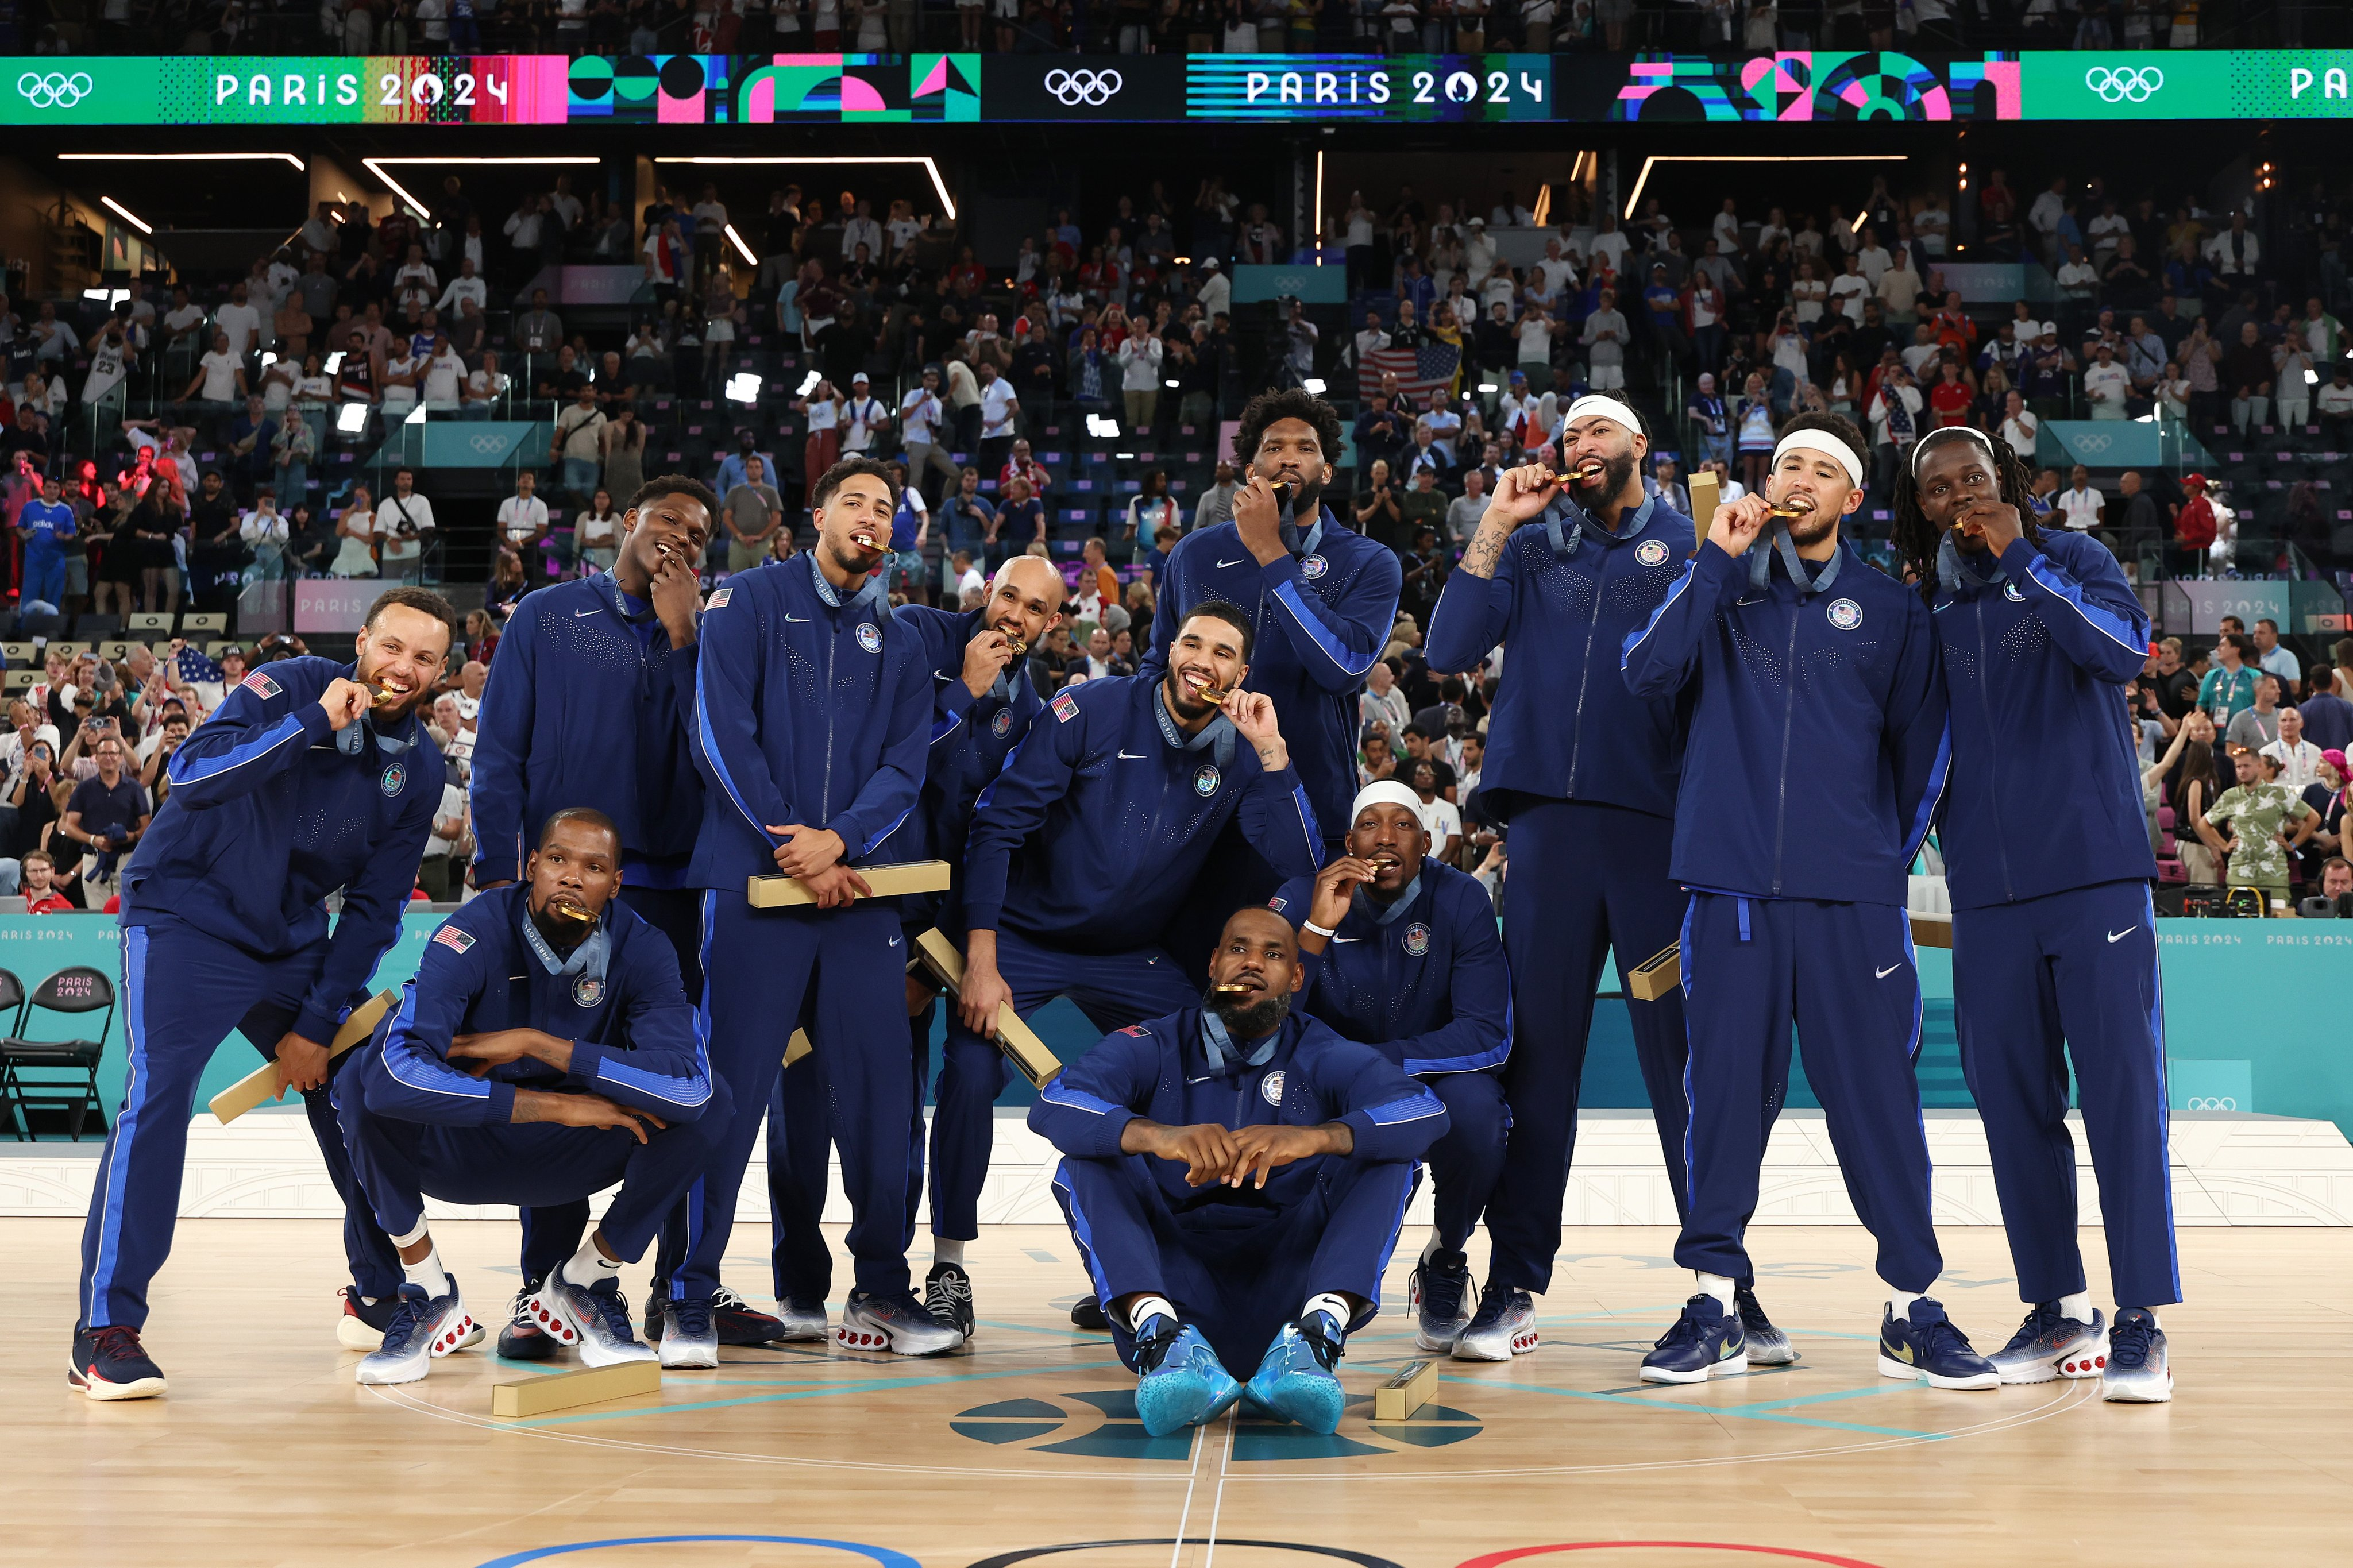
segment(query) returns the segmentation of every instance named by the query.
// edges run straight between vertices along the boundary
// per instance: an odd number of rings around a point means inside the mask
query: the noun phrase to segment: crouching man
[[[702,1172],[728,1120],[727,1089],[712,1077],[670,942],[617,901],[621,846],[611,820],[575,807],[551,815],[518,883],[484,894],[440,926],[396,1012],[336,1084],[339,1118],[364,1196],[397,1247],[406,1279],[382,1348],[361,1362],[360,1384],[401,1384],[424,1378],[433,1359],[478,1342],[482,1334],[437,1255],[424,1217],[424,1199],[540,1207],[579,1200],[618,1183],[620,1188],[587,1241],[543,1281],[528,1308],[542,1330],[594,1367],[656,1357],[633,1333],[617,1274],[650,1245],[664,1215]]]
[[[1447,1111],[1438,1098],[1377,1052],[1291,1010],[1303,979],[1293,929],[1278,913],[1252,907],[1229,920],[1209,963],[1204,1003],[1112,1034],[1041,1091],[1029,1123],[1065,1154],[1053,1184],[1124,1362],[1139,1374],[1137,1409],[1154,1436],[1212,1420],[1247,1393],[1256,1405],[1324,1435],[1335,1431],[1345,1399],[1334,1371],[1348,1332],[1372,1320],[1422,1152],[1448,1129]],[[1225,1368],[1257,1365],[1245,1390]]]

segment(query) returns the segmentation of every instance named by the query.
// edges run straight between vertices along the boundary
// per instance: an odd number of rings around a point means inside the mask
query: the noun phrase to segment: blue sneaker
[[[1903,1320],[1883,1312],[1877,1361],[1882,1375],[1910,1379],[1924,1377],[1932,1388],[1957,1390],[1993,1389],[2000,1385],[2000,1373],[1993,1363],[1973,1350],[1964,1333],[1947,1317],[1940,1303],[1924,1297],[1915,1301]]]
[[[2066,1378],[2087,1378],[2100,1375],[2106,1357],[2106,1334],[2104,1315],[2094,1308],[2089,1323],[2065,1317],[2055,1300],[2033,1306],[2009,1343],[1989,1358],[2005,1384],[2033,1384]]]
[[[142,1347],[139,1330],[121,1325],[94,1330],[77,1330],[69,1369],[69,1384],[99,1401],[132,1400],[159,1396],[166,1392],[165,1375]]]
[[[657,1352],[633,1335],[628,1306],[615,1279],[601,1279],[592,1287],[583,1287],[567,1280],[560,1266],[545,1279],[527,1307],[534,1322],[559,1344],[576,1350],[585,1366],[604,1367],[627,1362],[657,1360]]]
[[[1646,1383],[1702,1384],[1715,1376],[1729,1376],[1746,1372],[1748,1362],[1747,1342],[1741,1317],[1725,1312],[1715,1297],[1703,1292],[1690,1298],[1677,1321],[1661,1338],[1641,1364],[1640,1380]]]
[[[1335,1433],[1345,1404],[1345,1393],[1332,1368],[1343,1353],[1343,1331],[1321,1310],[1285,1327],[1271,1344],[1246,1391],[1250,1398],[1264,1410],[1324,1436]]]
[[[1175,1323],[1165,1316],[1154,1314],[1136,1341],[1136,1363],[1139,1378],[1134,1403],[1148,1433],[1158,1437],[1187,1426],[1205,1425],[1229,1408],[1241,1397],[1241,1387],[1224,1368],[1197,1328]]]
[[[2105,1401],[2130,1403],[2162,1403],[2170,1401],[2173,1384],[2165,1335],[2150,1313],[2142,1309],[2121,1309],[2111,1332],[2107,1361],[2103,1375]]]
[[[398,1295],[371,1300],[363,1298],[355,1286],[346,1286],[337,1294],[341,1309],[337,1327],[338,1342],[345,1348],[369,1353],[381,1347],[383,1336],[399,1308]]]

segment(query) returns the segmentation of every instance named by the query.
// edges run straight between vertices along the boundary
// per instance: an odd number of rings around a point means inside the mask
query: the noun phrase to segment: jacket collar
[[[1631,542],[1644,531],[1657,508],[1660,497],[1649,493],[1638,508],[1621,517],[1621,526],[1616,532],[1605,527],[1564,492],[1546,509],[1542,520],[1555,554],[1564,560],[1575,555],[1588,531],[1603,548]]]
[[[813,549],[805,552],[808,574],[821,600],[832,608],[863,608],[879,621],[887,612],[887,574],[879,574],[869,577],[864,586],[846,601],[827,578],[817,562],[817,552]]]
[[[1829,590],[1840,574],[1850,549],[1842,537],[1837,550],[1822,565],[1819,575],[1811,575],[1809,565],[1799,554],[1785,531],[1776,531],[1772,538],[1773,551],[1751,550],[1749,579],[1752,589],[1768,588],[1772,558],[1778,553],[1790,581],[1797,587],[1801,600]]]
[[[1176,724],[1164,696],[1165,682],[1155,679],[1147,685],[1149,705],[1166,745],[1176,752],[1208,752],[1221,773],[1231,766],[1238,732],[1226,714],[1219,712],[1198,732],[1188,736]]]

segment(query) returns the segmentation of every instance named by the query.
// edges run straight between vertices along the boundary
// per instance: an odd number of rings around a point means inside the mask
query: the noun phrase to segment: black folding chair
[[[98,1110],[102,1132],[105,1121],[99,1096],[97,1075],[116,1002],[115,984],[104,972],[87,966],[69,966],[48,976],[26,998],[18,978],[5,973],[5,991],[23,998],[8,1037],[0,1040],[0,1094],[9,1101],[19,1128],[19,1141],[30,1139],[30,1110],[37,1106],[71,1109],[70,1138],[79,1142],[91,1110]],[[80,1015],[103,1009],[106,1016],[95,1037],[42,1041],[20,1037],[36,1012]],[[28,1080],[27,1070],[44,1075]]]

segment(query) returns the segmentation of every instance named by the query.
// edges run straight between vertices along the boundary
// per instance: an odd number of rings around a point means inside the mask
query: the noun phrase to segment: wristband
[[[1303,922],[1303,929],[1306,931],[1329,941],[1336,935],[1335,930],[1322,927],[1310,919]]]

